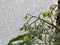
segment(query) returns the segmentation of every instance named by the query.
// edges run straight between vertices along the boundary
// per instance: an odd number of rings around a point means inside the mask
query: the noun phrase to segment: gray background
[[[36,15],[36,16],[41,12],[48,10],[50,5],[55,4],[57,4],[57,0],[0,0],[0,45],[6,45],[9,41],[10,40],[15,37],[19,34],[20,34],[24,33],[19,31],[20,27],[22,27],[22,25],[23,25],[25,21],[22,17],[24,15],[26,15],[26,13],[33,14],[31,15]]]

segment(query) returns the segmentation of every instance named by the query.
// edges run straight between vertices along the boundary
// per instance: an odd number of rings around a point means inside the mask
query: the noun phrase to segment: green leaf
[[[10,45],[11,43],[12,42],[17,41],[21,39],[22,40],[23,39],[23,35],[21,35],[17,36],[16,38],[14,38],[11,40],[10,41],[7,45]]]
[[[26,42],[26,45],[33,45],[33,42],[29,40],[29,41]]]

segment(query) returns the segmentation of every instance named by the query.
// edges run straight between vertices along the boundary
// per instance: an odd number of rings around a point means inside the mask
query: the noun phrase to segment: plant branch
[[[32,14],[26,14],[28,15],[39,19],[40,20],[41,20],[48,24],[52,26],[58,30],[60,33],[60,29],[59,29],[54,25],[48,22],[43,19],[39,18],[35,16],[30,15]],[[33,21],[33,23],[34,23],[34,22]]]

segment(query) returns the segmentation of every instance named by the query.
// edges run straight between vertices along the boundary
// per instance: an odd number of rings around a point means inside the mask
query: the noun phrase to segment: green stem
[[[26,23],[28,23],[32,18],[32,16],[31,16]]]
[[[37,21],[39,19],[37,19],[30,24],[30,25]]]
[[[57,29],[59,32],[60,29],[59,29],[54,25],[48,22],[43,19],[39,18],[35,16],[30,15],[32,14],[26,14],[28,15],[39,19],[40,20],[41,20],[50,25]]]

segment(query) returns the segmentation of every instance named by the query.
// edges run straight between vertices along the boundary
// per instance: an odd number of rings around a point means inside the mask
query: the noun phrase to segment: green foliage
[[[55,20],[57,20],[55,19],[55,15],[53,14],[53,12],[55,9],[57,5],[54,5],[50,7],[50,9],[49,10],[43,13],[41,13],[42,14],[37,17],[37,16],[33,16],[31,14],[26,14],[26,16],[23,16],[24,19],[26,19],[26,23],[23,25],[23,27],[20,29],[20,31],[25,30],[25,32],[28,32],[25,34],[17,36],[16,38],[13,38],[12,40],[9,41],[9,43],[7,45],[15,45],[12,42],[19,41],[19,40],[23,40],[23,42],[17,43],[17,45],[33,45],[36,44],[36,43],[40,45],[40,44],[53,45],[53,44],[56,44],[54,43],[54,39],[55,39],[55,33],[54,32],[55,32],[55,29],[57,29],[59,31],[60,29],[58,27],[56,27],[56,25],[55,25]],[[35,20],[32,20],[32,22],[30,22],[31,19],[34,18]],[[44,43],[38,41],[43,41]],[[28,16],[30,16],[28,17]],[[54,17],[52,18],[52,17]],[[49,18],[47,19],[47,18]],[[27,19],[29,19],[27,20]],[[39,22],[37,23],[37,22]],[[47,39],[47,38],[49,38]],[[54,19],[53,18],[54,18]]]
[[[11,40],[10,41],[7,45],[13,45],[10,43],[18,40],[23,39],[23,35],[20,35],[18,36],[15,38],[14,38]]]

